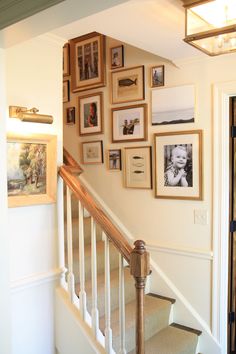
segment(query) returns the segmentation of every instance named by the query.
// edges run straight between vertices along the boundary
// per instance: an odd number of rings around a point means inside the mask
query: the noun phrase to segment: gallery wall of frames
[[[128,46],[124,43],[113,40],[98,33],[94,32],[70,40],[63,48],[63,89],[64,123],[68,136],[77,141],[78,149],[74,154],[83,165],[104,164],[108,173],[115,172],[120,173],[124,188],[145,189],[153,189],[155,198],[203,200],[202,168],[203,140],[203,131],[195,128],[196,111],[195,106],[196,88],[192,82],[176,86],[170,86],[167,79],[170,63],[153,55],[153,62],[147,61],[130,66]]]

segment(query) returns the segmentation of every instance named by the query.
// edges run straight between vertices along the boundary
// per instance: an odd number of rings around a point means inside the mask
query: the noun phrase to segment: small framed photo
[[[144,66],[139,66],[135,67],[121,70],[115,71],[111,73],[112,91],[112,104],[121,103],[134,101],[145,100],[144,80]]]
[[[122,169],[121,158],[121,149],[112,149],[108,150],[108,169],[114,171],[120,171]]]
[[[142,141],[147,139],[147,104],[136,105],[119,107],[112,109],[112,142],[123,142]]]
[[[84,135],[101,134],[103,130],[103,95],[102,91],[97,93],[91,94],[79,97],[78,99],[79,117],[79,133],[81,136]]]
[[[143,147],[137,147],[125,148],[125,187],[130,188],[152,189],[152,181],[151,148],[150,146],[145,146]]]
[[[75,107],[68,107],[66,111],[66,124],[70,125],[74,125],[75,123]]]
[[[47,204],[56,202],[57,175],[56,154],[57,139],[56,136],[50,135],[35,135],[23,136],[11,135],[9,134],[7,138],[7,179],[8,201],[9,207],[15,207],[39,204]]]
[[[111,48],[111,69],[115,69],[120,68],[124,66],[124,49],[123,45],[122,45],[115,47]]]
[[[156,197],[159,198],[180,199],[203,200],[202,173],[202,130],[195,130],[190,131],[159,133],[154,135],[155,149],[155,181]]]
[[[70,89],[69,80],[64,80],[63,83],[63,103],[69,102],[70,100]]]
[[[175,124],[190,123],[194,123],[195,117],[195,89],[194,85],[184,85],[180,86],[152,90],[152,125],[164,125]]]
[[[103,163],[103,142],[101,141],[91,141],[89,142],[83,142],[82,145],[82,163],[85,164],[96,164]]]
[[[105,86],[105,36],[96,32],[93,32],[70,40],[71,70],[71,79],[72,91],[75,92]]]
[[[151,68],[151,87],[157,87],[164,86],[164,65],[159,65],[161,66],[156,66]]]
[[[67,76],[70,75],[70,50],[69,43],[66,43],[63,47],[63,76]]]

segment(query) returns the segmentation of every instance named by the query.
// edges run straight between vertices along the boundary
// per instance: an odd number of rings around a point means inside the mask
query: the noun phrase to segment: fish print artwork
[[[125,79],[120,79],[118,82],[119,86],[126,86],[137,85],[137,79],[133,80],[132,80],[129,78]]]
[[[138,75],[134,75],[127,77],[123,77],[118,80],[118,93],[119,97],[125,97],[128,95],[134,95],[138,93]]]

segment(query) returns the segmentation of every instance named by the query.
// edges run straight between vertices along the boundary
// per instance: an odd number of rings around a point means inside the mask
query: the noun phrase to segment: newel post
[[[146,250],[145,246],[145,242],[141,240],[137,240],[134,244],[135,247],[131,253],[130,262],[130,271],[131,275],[135,278],[136,296],[136,354],[145,354],[144,340],[145,342],[144,313],[144,299],[146,279],[150,272],[150,265],[149,254]]]

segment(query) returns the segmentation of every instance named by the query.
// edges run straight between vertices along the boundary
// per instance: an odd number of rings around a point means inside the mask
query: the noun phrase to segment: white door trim
[[[228,318],[227,311],[228,295],[228,240],[229,218],[229,100],[231,96],[236,96],[236,81],[232,82],[216,84],[213,87],[213,103],[214,107],[213,118],[213,285],[212,320],[212,330],[213,334],[218,340],[222,348],[222,353],[227,353],[227,324]]]

